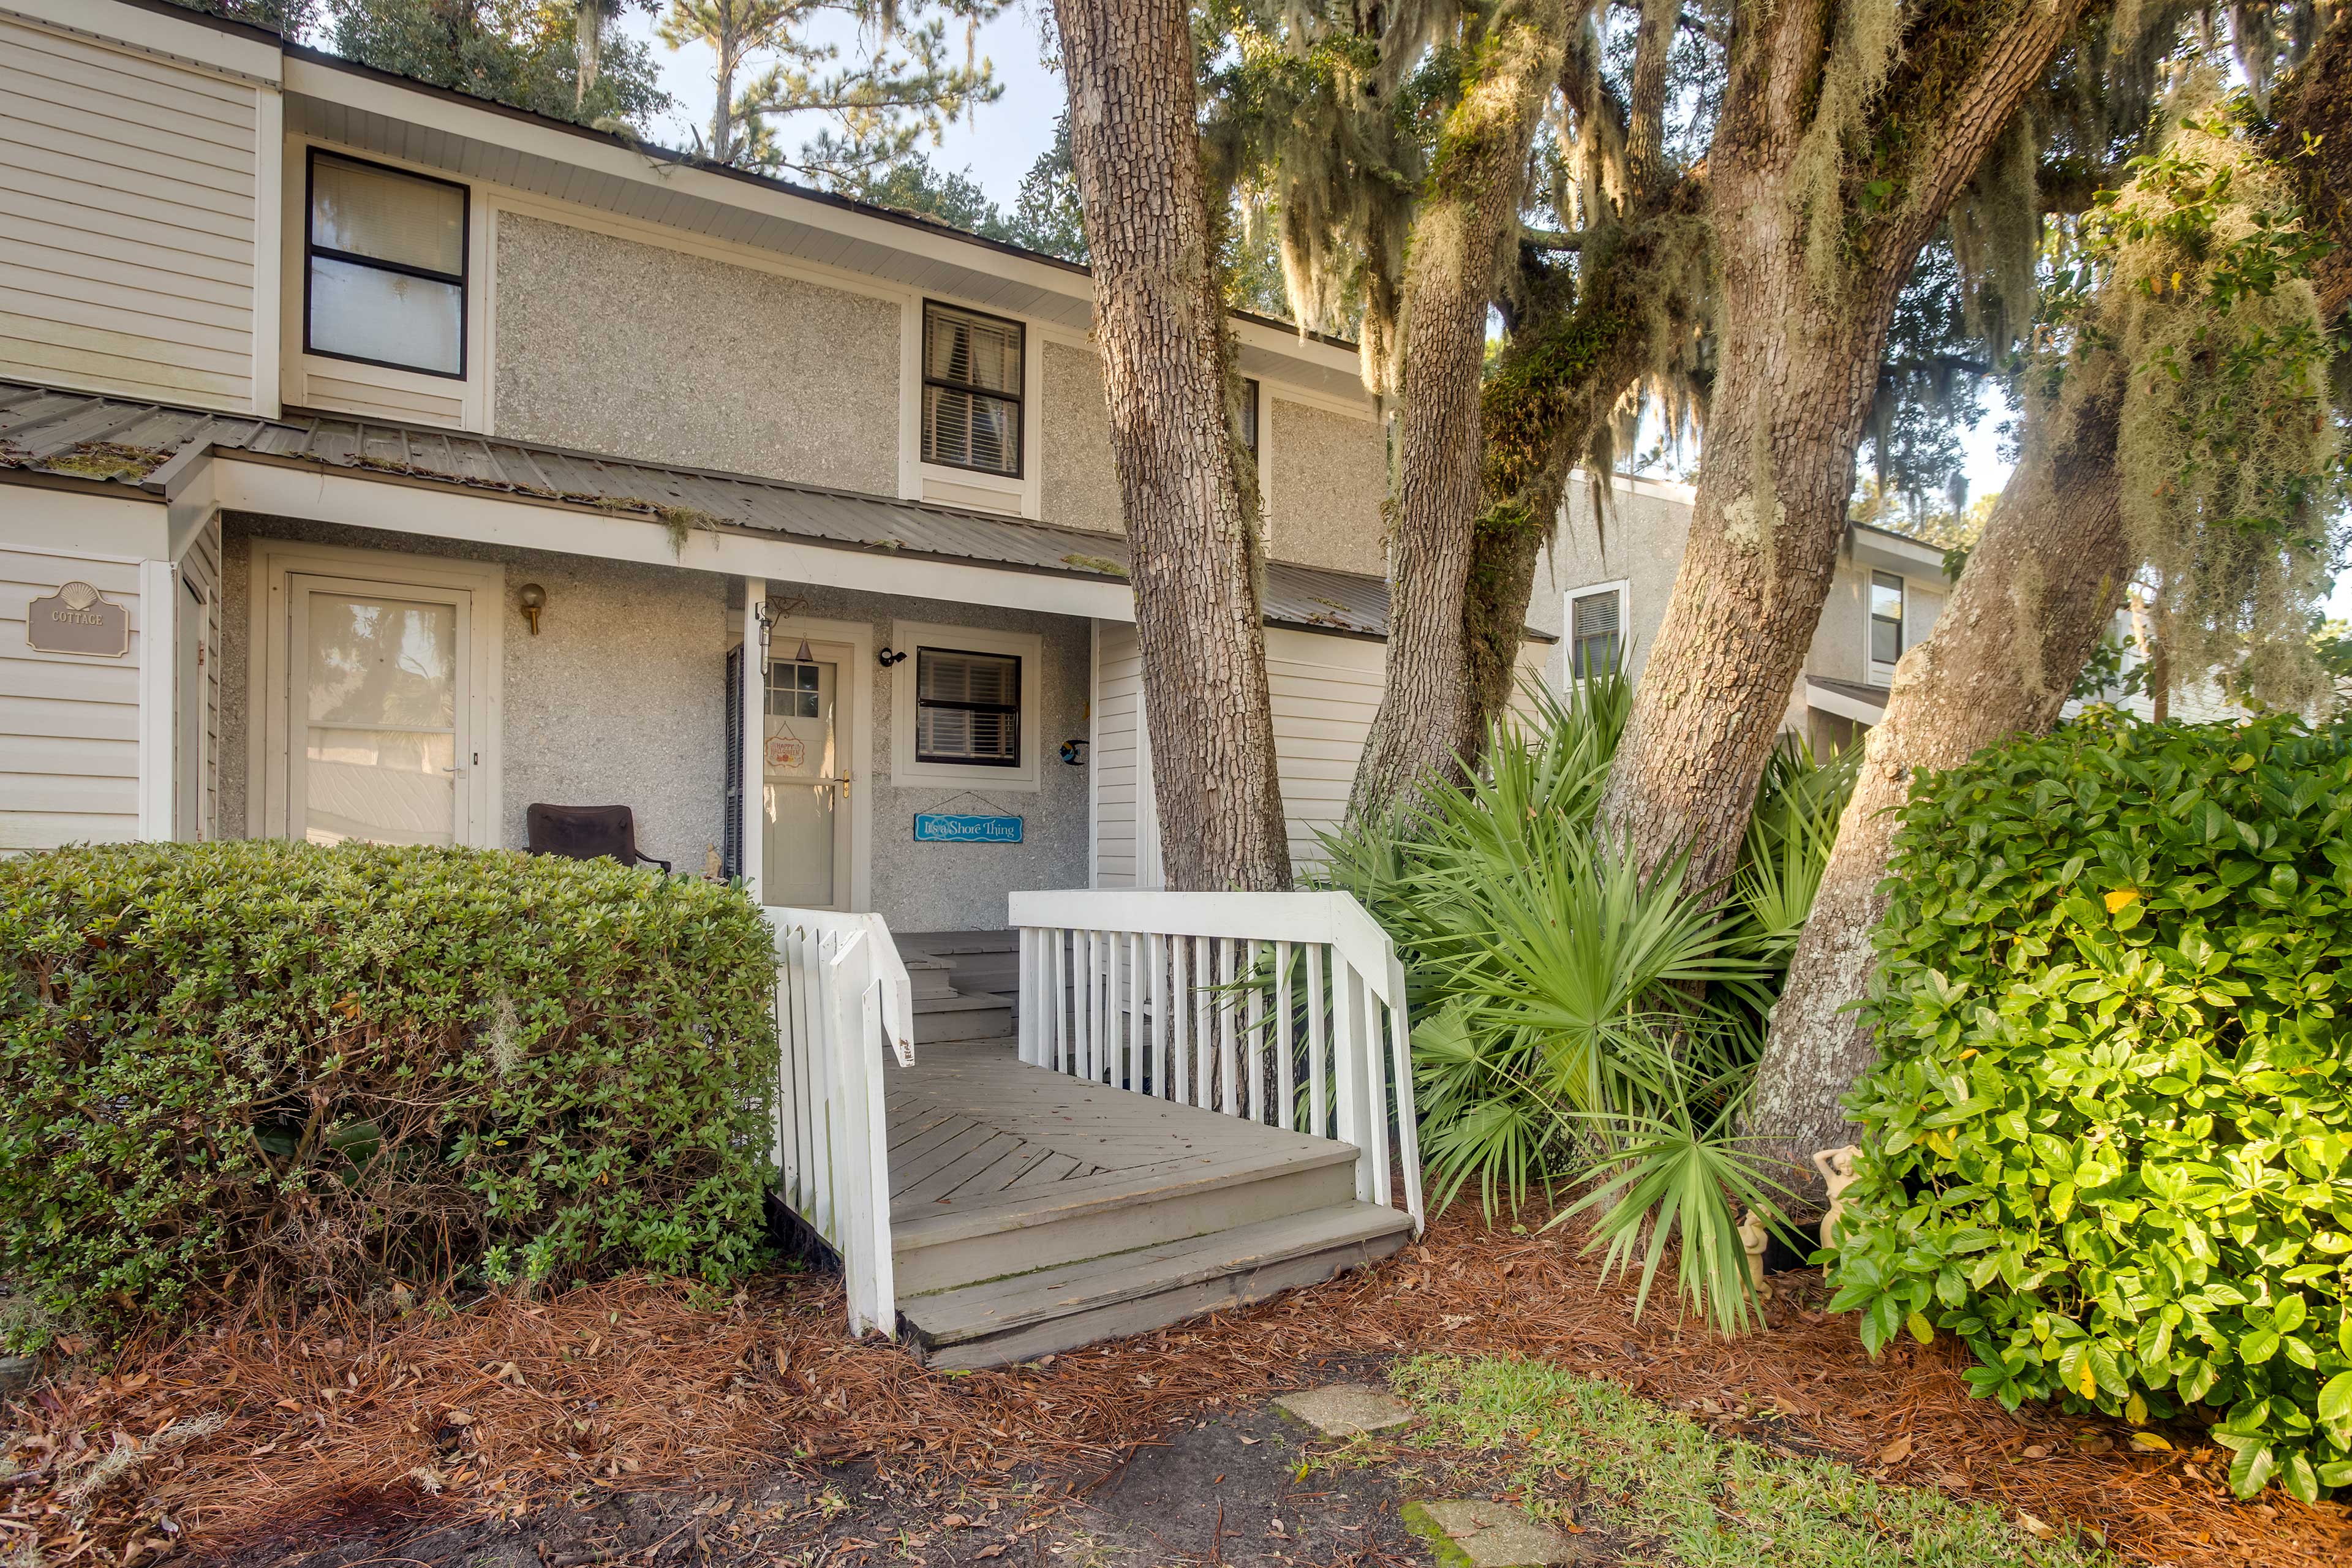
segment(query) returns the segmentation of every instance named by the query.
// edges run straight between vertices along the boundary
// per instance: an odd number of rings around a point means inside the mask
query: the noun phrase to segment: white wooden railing
[[[852,1333],[876,1329],[894,1336],[897,1323],[889,1198],[883,1052],[887,1043],[905,1067],[913,1066],[912,994],[906,970],[882,918],[768,906],[778,963],[774,1004],[779,1046],[774,1149],[782,1200],[842,1260]]]
[[[1403,973],[1389,937],[1352,898],[1341,892],[1223,893],[1076,890],[1012,893],[1011,922],[1020,930],[1019,1045],[1024,1061],[1134,1091],[1355,1146],[1358,1197],[1394,1207],[1391,1142],[1393,1131],[1404,1206],[1419,1226],[1424,1220]]]

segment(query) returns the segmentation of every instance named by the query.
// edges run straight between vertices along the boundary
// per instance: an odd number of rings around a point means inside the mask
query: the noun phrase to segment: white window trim
[[[1575,641],[1574,627],[1574,607],[1576,601],[1612,591],[1618,598],[1619,668],[1629,673],[1630,624],[1630,580],[1619,579],[1570,588],[1562,596],[1561,685],[1564,690],[1582,685],[1582,679],[1574,675]]]
[[[1897,579],[1902,603],[1896,620],[1903,643],[1897,656],[1913,647],[1909,619],[1912,596],[1907,574],[1886,569],[1865,566],[1863,586],[1862,656],[1866,685],[1891,686],[1895,665],[1876,660],[1873,656],[1872,631],[1874,619],[1874,602],[1876,577],[1882,574]]]
[[[287,581],[291,574],[312,574],[386,584],[463,589],[472,594],[468,732],[478,739],[482,762],[469,766],[458,844],[475,847],[500,847],[505,831],[502,768],[503,718],[502,689],[504,622],[509,610],[502,566],[419,554],[255,539],[251,552],[248,635],[247,837],[286,837],[291,656]]]
[[[916,292],[906,297],[902,305],[900,499],[1003,511],[1032,520],[1041,519],[1045,432],[1040,415],[1045,392],[1043,353],[1048,324],[1030,316],[963,300],[948,294]],[[1020,479],[921,460],[924,315],[927,301],[1018,323],[1023,328],[1022,473]]]
[[[896,620],[891,630],[891,649],[908,656],[893,667],[891,780],[894,786],[940,786],[969,788],[985,794],[991,791],[1034,793],[1039,791],[1044,640],[1040,635]],[[1008,655],[1023,659],[1020,701],[1021,765],[1012,768],[921,762],[916,756],[917,668],[919,647],[925,645],[947,648]]]

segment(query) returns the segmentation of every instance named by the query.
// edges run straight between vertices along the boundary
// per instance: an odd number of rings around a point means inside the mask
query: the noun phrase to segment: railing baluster
[[[1166,1098],[1167,1078],[1164,1061],[1164,1024],[1161,999],[1165,987],[1163,963],[1163,937],[1155,931],[1145,936],[1146,973],[1143,1026],[1149,1070],[1149,1082],[1138,1088],[1156,1098]]]
[[[1027,1065],[1043,1065],[1037,1044],[1039,1037],[1036,1001],[1035,970],[1039,951],[1036,931],[1024,926],[1017,931],[1016,1029],[1019,1060]]]
[[[1191,990],[1187,960],[1192,939],[1176,934],[1169,939],[1171,971],[1169,1011],[1172,1040],[1171,1086],[1171,1098],[1181,1103],[1192,1103],[1192,1075]]]
[[[1240,1091],[1236,1053],[1236,1000],[1233,989],[1237,958],[1235,939],[1230,936],[1218,938],[1219,1071],[1223,1079],[1219,1099],[1224,1114],[1236,1116],[1240,1114]]]
[[[1189,940],[1192,942],[1194,962],[1193,1004],[1196,1026],[1196,1095],[1193,1104],[1203,1110],[1214,1109],[1214,994],[1215,939],[1195,937]]]
[[[1362,982],[1349,961],[1335,952],[1333,958],[1334,1036],[1332,1045],[1335,1069],[1337,1139],[1359,1148],[1357,1189],[1359,1200],[1370,1201],[1370,1185],[1362,1075],[1364,1003]]]
[[[1141,972],[1139,961],[1140,942],[1138,933],[1129,931],[1124,942],[1127,974],[1126,992],[1127,1012],[1124,1033],[1126,1072],[1125,1087],[1134,1092],[1143,1092],[1144,1087],[1141,1070],[1142,1028]]]
[[[1272,1037],[1272,1047],[1277,1053],[1278,1125],[1295,1131],[1297,1123],[1291,1005],[1291,941],[1278,939],[1275,945],[1276,982],[1276,1020]]]
[[[1391,959],[1391,990],[1396,1000],[1388,1009],[1391,1022],[1393,1069],[1396,1076],[1397,1117],[1400,1142],[1399,1156],[1403,1178],[1405,1206],[1418,1226],[1425,1224],[1425,1204],[1420,1178],[1421,1169],[1416,1106],[1413,1100],[1409,1019],[1405,1005],[1405,981],[1401,961]]]
[[[1327,1039],[1326,945],[1320,942],[1308,944],[1307,978],[1309,1117],[1308,1131],[1315,1137],[1330,1137]]]
[[[1257,983],[1262,944],[1255,939],[1250,939],[1244,943],[1247,993],[1246,1046],[1249,1100],[1248,1118],[1263,1125],[1267,1121],[1264,992]]]

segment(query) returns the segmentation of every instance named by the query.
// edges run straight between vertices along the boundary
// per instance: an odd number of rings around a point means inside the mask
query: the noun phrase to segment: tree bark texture
[[[2025,452],[1930,636],[1899,662],[1883,721],[1867,732],[1864,762],[1772,1021],[1748,1127],[1801,1191],[1815,1184],[1811,1152],[1852,1142],[1855,1131],[1839,1101],[1877,1055],[1871,1035],[1849,1006],[1863,996],[1874,962],[1872,936],[1890,900],[1883,883],[1897,816],[1916,770],[1947,770],[2010,735],[2044,732],[2055,723],[2074,681],[2116,609],[2130,570],[2115,458],[2121,369],[2107,363],[2105,386],[2085,396],[2074,418],[2035,407]]]
[[[1350,815],[1376,816],[1428,775],[1459,778],[1466,739],[1476,735],[1463,620],[1481,480],[1480,385],[1497,258],[1523,195],[1530,144],[1556,73],[1566,18],[1562,0],[1539,0],[1508,17],[1477,49],[1475,79],[1445,122],[1406,261],[1399,486],[1394,499],[1390,562],[1391,604],[1383,694],[1352,786]]]
[[[1864,763],[1771,1025],[1748,1129],[1811,1184],[1810,1152],[1852,1141],[1841,1099],[1878,1058],[1874,1040],[1848,1009],[1864,995],[1875,958],[1871,938],[1888,904],[1882,888],[1897,813],[1917,770],[1948,770],[2000,739],[2050,730],[2135,567],[2122,529],[2114,443],[2124,369],[2109,360],[2095,362],[2107,384],[2085,391],[2070,428],[2040,405],[2030,410],[2026,450],[1930,637],[1899,663],[1884,719],[1866,738]],[[2335,28],[2274,96],[2265,152],[2298,180],[2306,222],[2323,227],[2340,247],[2321,260],[2314,279],[2324,319],[2334,320],[2352,300],[2352,29]],[[2168,660],[2160,634],[2148,638],[2150,688],[2159,721],[2168,709]]]
[[[1927,11],[1855,131],[1843,138],[1834,210],[1806,208],[1807,135],[1822,101],[1824,69],[1835,69],[1845,6],[1787,5],[1745,10],[1707,172],[1724,306],[1719,355],[1688,545],[1603,797],[1603,821],[1631,837],[1646,866],[1687,852],[1694,885],[1721,888],[1733,871],[1759,781],[1811,640],[1844,533],[1857,446],[1898,290],[1923,245],[2049,61],[2080,8],[2075,0],[2011,0],[2007,17]],[[1808,253],[1814,224],[1828,224],[1839,260],[1832,279]],[[1861,185],[1892,181],[1897,199],[1868,198]],[[1884,144],[1899,163],[1855,165]],[[1912,142],[1875,134],[1888,121],[1900,121]]]
[[[1056,0],[1068,92],[1071,148],[1094,261],[1096,321],[1127,528],[1166,879],[1171,889],[1269,890],[1289,887],[1290,867],[1270,716],[1255,520],[1239,479],[1226,393],[1230,351],[1195,117],[1194,66],[1186,8],[1179,0]]]

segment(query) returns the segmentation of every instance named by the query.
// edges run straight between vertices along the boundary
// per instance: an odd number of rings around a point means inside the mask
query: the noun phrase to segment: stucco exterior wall
[[[696,875],[720,831],[725,657],[732,620],[726,605],[728,579],[715,574],[436,540],[425,551],[384,551],[502,563],[509,587],[537,581],[549,594],[540,636],[533,638],[511,604],[477,607],[476,613],[503,615],[501,846],[519,848],[526,844],[525,810],[532,803],[631,805],[642,850]],[[225,549],[220,823],[223,837],[248,836],[252,542],[257,536],[379,551],[391,542],[367,531],[269,519],[231,517]]]
[[[871,903],[896,931],[1005,929],[1008,891],[1087,886],[1087,767],[1062,763],[1057,753],[1064,740],[1086,738],[1091,625],[1084,619],[910,597],[856,593],[819,585],[771,583],[772,600],[800,601],[796,613],[812,618],[868,621],[877,648],[889,642],[895,620],[1034,633],[1042,637],[1038,722],[1024,742],[1040,747],[1039,788],[1033,792],[976,790],[991,805],[980,805],[961,785],[901,787],[891,782],[893,681],[877,669],[866,752],[873,798]],[[964,811],[1001,810],[1025,818],[1022,844],[916,843],[911,836],[914,814],[949,806]]]
[[[1279,560],[1379,574],[1386,571],[1386,528],[1383,509],[1387,492],[1386,437],[1381,424],[1286,400],[1269,386],[1270,428],[1267,432],[1269,482],[1265,504],[1272,555]]]
[[[1619,581],[1628,584],[1622,631],[1630,644],[1629,670],[1637,679],[1644,667],[1663,618],[1686,543],[1691,512],[1687,503],[1621,487],[1612,495],[1603,518],[1596,521],[1589,486],[1580,477],[1571,479],[1564,520],[1547,559],[1538,563],[1528,615],[1529,626],[1565,637],[1566,600],[1573,592]],[[1546,663],[1546,677],[1557,690],[1566,677],[1566,644],[1554,645]]]
[[[890,301],[503,211],[498,216],[494,416],[499,435],[657,462],[726,470],[885,495],[898,493],[901,307]]]
[[[1115,468],[1107,402],[1098,358],[1091,350],[1048,340],[1043,346],[1043,388],[1040,420],[1042,521],[1061,526],[1115,532],[1123,531],[1122,502]]]

